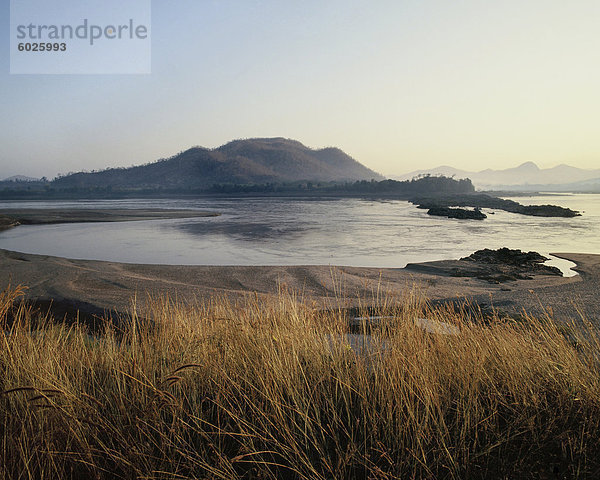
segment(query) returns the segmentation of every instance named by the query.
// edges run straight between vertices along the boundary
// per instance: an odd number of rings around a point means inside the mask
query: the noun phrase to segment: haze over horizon
[[[18,175],[54,177],[58,173],[142,164],[171,156],[194,145],[214,148],[238,138],[281,137],[295,139],[312,148],[338,147],[366,166],[387,176],[446,165],[469,171],[512,168],[530,160],[543,169],[563,164],[590,169],[600,164],[600,110],[599,3],[591,0],[507,2],[383,1],[280,2],[268,1],[152,1],[152,73],[148,75],[9,75],[9,0],[1,0],[4,45],[1,51],[0,95],[3,112],[0,127],[0,178]]]

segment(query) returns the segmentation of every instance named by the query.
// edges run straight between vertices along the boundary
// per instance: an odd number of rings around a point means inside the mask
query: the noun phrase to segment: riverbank
[[[41,225],[50,224],[73,223],[118,222],[164,219],[205,217],[219,216],[219,213],[205,211],[174,209],[71,209],[37,208],[25,209],[20,208],[16,209],[3,209],[0,215],[0,230],[22,225]]]
[[[337,266],[187,266],[147,265],[70,259],[0,250],[0,270],[5,273],[0,281],[0,289],[18,285],[27,286],[26,299],[44,306],[52,303],[55,313],[72,315],[78,310],[83,314],[100,316],[107,312],[129,312],[134,296],[138,311],[143,312],[150,296],[166,296],[190,304],[220,296],[234,303],[243,300],[249,295],[268,296],[277,294],[282,288],[292,290],[318,307],[349,307],[374,303],[382,298],[397,299],[415,289],[432,301],[452,301],[470,299],[485,308],[495,307],[507,312],[527,311],[537,315],[548,312],[561,321],[580,317],[580,311],[590,320],[600,321],[600,300],[597,295],[600,288],[600,255],[569,253],[555,254],[576,263],[578,276],[568,278],[532,273],[531,278],[499,283],[492,283],[474,276],[452,276],[452,269],[464,261],[452,260],[422,263],[418,268],[390,269]]]
[[[473,276],[454,277],[457,267],[465,275],[474,262],[463,260],[428,262],[401,269],[313,266],[246,267],[166,266],[78,260],[0,250],[0,323],[9,327],[0,357],[4,374],[0,380],[0,424],[6,433],[0,460],[0,476],[11,478],[26,469],[36,478],[68,478],[157,477],[200,478],[212,475],[221,478],[405,478],[591,478],[598,469],[598,342],[600,255],[555,254],[577,263],[578,276],[569,278],[532,272],[531,277],[498,283]],[[368,352],[352,348],[346,313],[333,307],[370,306],[383,317],[371,332]],[[579,310],[593,323],[561,325],[530,316],[524,322],[488,322],[485,313],[491,305],[506,312],[548,313],[558,320],[577,319]],[[419,322],[423,319],[440,319],[459,335],[428,335]],[[25,301],[52,315],[35,316],[26,308],[15,308],[20,292],[6,286],[26,285]],[[89,336],[88,322],[111,313],[117,326],[99,323],[101,337]],[[434,303],[466,299],[475,303],[472,309],[453,309]],[[59,321],[77,317],[83,322],[74,326]],[[137,315],[128,316],[134,303]]]
[[[38,479],[190,478],[311,480],[369,478],[458,479],[537,479],[596,478],[600,467],[599,328],[592,324],[561,325],[543,318],[526,317],[525,321],[490,321],[478,311],[429,305],[419,296],[406,296],[398,302],[381,294],[373,309],[381,315],[378,324],[369,329],[369,343],[354,344],[344,310],[317,310],[310,301],[300,302],[285,292],[265,298],[251,295],[236,305],[217,297],[193,307],[155,297],[149,308],[119,324],[104,324],[96,336],[82,323],[71,325],[32,313],[29,308],[14,308],[21,290],[0,291],[0,371],[0,427],[4,433],[0,455],[0,478],[19,478],[24,473]],[[94,265],[78,264],[79,268],[95,269]]]

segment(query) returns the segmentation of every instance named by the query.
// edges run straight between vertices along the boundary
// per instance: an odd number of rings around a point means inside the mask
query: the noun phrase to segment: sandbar
[[[445,271],[444,261],[454,266],[457,260],[427,262],[423,268],[373,268],[342,266],[202,266],[133,264],[73,259],[0,250],[0,290],[10,286],[23,285],[27,287],[25,299],[53,306],[59,315],[79,311],[83,314],[100,316],[104,314],[129,312],[134,298],[138,311],[143,312],[147,308],[150,297],[164,296],[185,303],[194,303],[220,297],[232,302],[242,301],[250,295],[269,296],[287,290],[317,308],[376,304],[383,296],[398,302],[413,290],[434,301],[454,301],[467,299],[486,308],[494,307],[505,312],[526,312],[536,315],[548,315],[560,320],[585,318],[594,322],[600,320],[600,254],[560,253],[553,254],[577,263],[578,276],[568,278],[548,275],[533,275],[531,279],[518,280],[496,284],[474,277],[454,277]]]

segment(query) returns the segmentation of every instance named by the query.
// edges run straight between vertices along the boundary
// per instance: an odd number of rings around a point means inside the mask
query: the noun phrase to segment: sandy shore
[[[106,312],[129,312],[134,297],[141,313],[146,309],[149,296],[163,295],[190,303],[206,300],[216,296],[225,296],[235,303],[249,295],[275,295],[283,288],[288,288],[319,307],[364,305],[377,302],[382,296],[399,298],[415,289],[430,299],[443,301],[470,299],[487,308],[492,306],[508,312],[525,310],[538,315],[547,312],[560,319],[579,318],[581,313],[591,320],[600,320],[600,255],[569,253],[554,254],[577,263],[579,276],[568,278],[537,274],[531,279],[493,284],[476,276],[456,277],[451,273],[457,269],[472,268],[474,264],[457,260],[446,260],[413,265],[403,269],[362,268],[339,266],[187,266],[141,265],[110,262],[78,260],[0,250],[0,289],[18,285],[27,286],[26,298],[43,306],[52,306],[55,315],[72,314],[78,311],[87,316],[102,315]],[[3,209],[0,215],[0,229],[25,224],[122,221],[213,216],[219,213],[193,210],[149,209],[20,209]]]
[[[3,209],[0,215],[0,230],[22,225],[33,225],[67,223],[98,222],[121,222],[141,220],[218,216],[220,213],[194,210],[172,209],[55,209],[35,208],[27,209],[19,208],[17,209]]]
[[[526,311],[537,314],[549,311],[558,319],[578,318],[581,310],[589,320],[600,321],[600,255],[569,253],[554,254],[577,263],[579,276],[568,278],[538,274],[529,280],[519,280],[495,284],[476,278],[454,277],[448,273],[448,266],[456,266],[456,261],[427,262],[425,269],[390,269],[331,266],[175,266],[127,264],[111,262],[77,260],[0,250],[0,290],[10,285],[24,285],[28,287],[26,298],[44,304],[54,303],[55,313],[71,313],[77,309],[84,313],[99,315],[106,311],[126,312],[130,309],[132,297],[136,296],[136,304],[142,312],[147,306],[148,295],[166,295],[184,302],[202,301],[221,294],[236,302],[250,294],[267,295],[276,294],[281,287],[292,289],[317,306],[343,305],[348,306],[376,302],[377,296],[388,295],[398,298],[416,288],[429,298],[435,300],[452,300],[468,298],[488,307],[492,305],[505,311]]]

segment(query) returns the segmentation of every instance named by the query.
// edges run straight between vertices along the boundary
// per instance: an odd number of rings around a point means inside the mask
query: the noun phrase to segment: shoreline
[[[451,271],[461,260],[444,260],[417,264],[409,268],[382,268],[315,265],[273,266],[198,266],[133,264],[88,260],[78,260],[42,255],[28,254],[0,249],[0,269],[5,273],[0,284],[0,289],[22,285],[27,287],[25,299],[43,308],[50,308],[57,317],[71,316],[78,311],[83,315],[98,317],[105,313],[124,314],[130,311],[134,296],[138,312],[143,312],[148,308],[150,296],[165,296],[183,303],[193,304],[223,296],[233,303],[244,301],[250,295],[267,296],[276,295],[283,290],[297,293],[298,297],[317,308],[347,308],[372,304],[383,297],[398,299],[416,289],[430,301],[471,301],[483,308],[497,308],[504,312],[517,314],[524,311],[536,315],[548,314],[563,321],[580,319],[580,311],[589,321],[600,321],[600,254],[558,253],[552,255],[575,262],[578,276],[570,277],[532,274],[532,279],[522,279],[495,284],[472,276],[452,276]]]
[[[208,217],[220,216],[218,212],[203,211],[180,209],[106,209],[96,209],[88,208],[78,209],[30,208],[26,209],[22,208],[13,209],[5,208],[0,211],[0,231],[22,225],[46,225],[53,224],[76,223],[119,222],[164,219]]]

